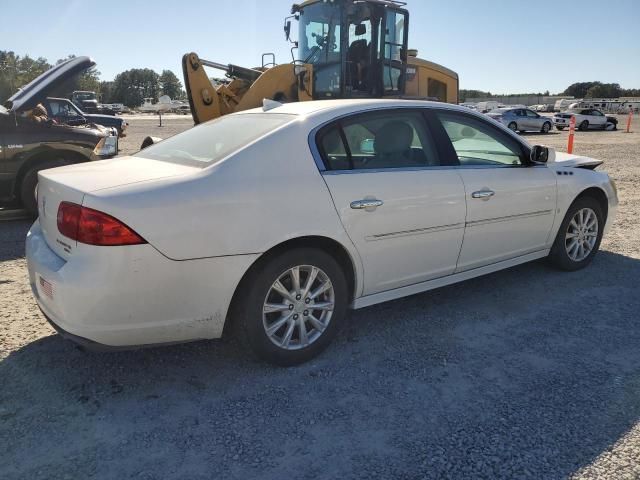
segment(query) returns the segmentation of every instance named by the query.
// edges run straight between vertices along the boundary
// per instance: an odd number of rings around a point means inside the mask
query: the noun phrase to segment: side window
[[[430,98],[437,99],[438,101],[445,102],[447,101],[447,84],[431,78],[428,78],[428,89],[427,96]]]
[[[525,110],[527,117],[537,118],[540,116],[534,112],[530,110]]]
[[[337,125],[333,125],[321,135],[318,144],[322,156],[326,167],[330,170],[345,170],[350,168],[350,162],[342,139],[340,130]]]
[[[495,127],[481,120],[462,115],[441,112],[437,114],[440,121],[451,141],[461,166],[519,166],[523,165],[521,157],[521,150],[516,141],[512,142]]]
[[[49,107],[53,116],[58,116],[62,114],[61,109],[60,102],[50,101],[49,103]]]
[[[439,166],[440,164],[433,141],[427,129],[421,114],[417,112],[405,112],[392,111],[362,114],[343,120],[337,125],[331,127],[319,137],[319,147],[325,164],[329,170],[353,169],[357,170]],[[346,147],[343,143],[342,138],[346,139]]]

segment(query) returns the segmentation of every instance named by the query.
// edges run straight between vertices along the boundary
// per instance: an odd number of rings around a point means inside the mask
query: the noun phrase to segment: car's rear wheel
[[[593,197],[583,197],[575,201],[569,209],[561,225],[549,257],[552,263],[560,269],[571,271],[579,270],[589,265],[600,247],[605,220],[600,204]]]
[[[513,131],[516,132],[518,131],[518,128],[516,122],[511,122],[508,124],[508,128]]]
[[[22,207],[32,216],[35,217],[38,215],[37,194],[38,172],[42,170],[58,167],[64,164],[62,161],[47,161],[39,164],[27,171],[23,177],[19,189],[19,194]]]
[[[254,270],[239,286],[234,299],[237,304],[236,331],[260,359],[282,366],[290,366],[308,361],[322,352],[335,336],[346,314],[348,299],[348,289],[344,272],[334,258],[322,250],[307,248],[298,248],[273,258]]]
[[[589,122],[586,120],[584,120],[579,126],[579,130],[582,131],[587,131],[589,128]]]
[[[545,122],[542,127],[542,129],[541,131],[546,134],[547,132],[548,134],[552,127],[552,126],[550,122]]]

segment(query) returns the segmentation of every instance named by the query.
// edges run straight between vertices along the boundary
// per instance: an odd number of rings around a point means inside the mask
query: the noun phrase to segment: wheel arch
[[[306,236],[290,239],[282,242],[272,247],[257,258],[244,274],[235,289],[232,298],[225,323],[224,332],[227,333],[232,323],[232,317],[237,308],[238,299],[236,295],[241,289],[244,283],[248,281],[253,273],[272,258],[276,257],[293,248],[316,248],[325,252],[334,257],[345,273],[348,289],[348,302],[351,303],[355,298],[357,287],[357,276],[356,261],[347,248],[335,239],[323,236]]]
[[[601,206],[605,221],[608,218],[609,202],[608,196],[604,190],[598,187],[594,186],[587,188],[578,194],[572,203],[573,204],[579,199],[587,197],[594,198],[598,203]]]

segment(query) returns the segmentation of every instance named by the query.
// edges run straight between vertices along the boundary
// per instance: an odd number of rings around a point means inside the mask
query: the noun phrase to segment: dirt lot
[[[84,352],[58,337],[45,322],[32,299],[26,275],[23,244],[29,221],[0,222],[0,475],[1,479],[78,478],[201,479],[216,478],[593,478],[622,479],[640,478],[640,261],[640,133],[590,132],[576,134],[576,152],[607,160],[605,167],[617,181],[621,202],[616,224],[590,269],[572,274],[562,273],[538,262],[420,295],[355,312],[339,339],[320,359],[294,369],[275,369],[246,358],[233,342],[208,342],[134,352],[102,354]],[[165,127],[153,128],[158,119],[134,119],[122,153],[132,153],[147,133],[165,137],[190,127],[190,118],[165,118]],[[567,132],[526,136],[531,143],[544,143],[564,149]]]

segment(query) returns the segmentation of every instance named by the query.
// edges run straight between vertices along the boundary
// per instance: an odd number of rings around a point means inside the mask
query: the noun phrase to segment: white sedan
[[[338,332],[350,308],[357,309],[433,289],[545,257],[565,271],[587,267],[598,250],[602,236],[611,224],[618,204],[615,187],[608,175],[594,170],[602,161],[559,154],[545,147],[532,146],[506,128],[469,109],[438,103],[397,100],[343,100],[285,104],[229,115],[156,144],[130,157],[41,171],[38,195],[39,217],[27,236],[27,258],[32,291],[46,317],[62,335],[88,346],[119,348],[217,338],[231,326],[262,359],[283,365],[300,364],[321,352]]]
[[[553,122],[558,130],[563,130],[570,126],[571,117],[576,117],[576,128],[582,131],[586,131],[590,129],[600,129],[604,130],[611,123],[608,117],[598,110],[592,109],[570,109],[561,113],[556,113],[553,118]]]

